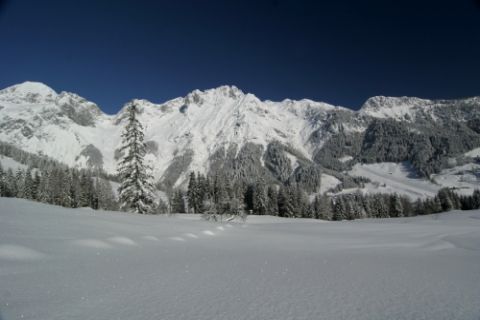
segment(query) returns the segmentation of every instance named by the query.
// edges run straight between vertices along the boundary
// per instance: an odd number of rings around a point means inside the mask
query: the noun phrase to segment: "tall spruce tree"
[[[256,184],[254,189],[253,204],[253,211],[258,215],[264,215],[268,213],[268,199],[266,187],[264,180],[260,177]]]
[[[193,210],[193,213],[199,213],[199,203],[198,205],[199,197],[199,185],[197,184],[197,180],[194,172],[192,171],[190,175],[187,194],[188,206],[189,208]]]
[[[128,115],[127,124],[122,135],[122,145],[119,151],[124,154],[118,165],[118,171],[121,181],[118,191],[121,209],[127,211],[143,214],[153,213],[154,209],[154,202],[152,177],[149,173],[150,169],[144,162],[144,157],[146,153],[146,146],[144,142],[144,138],[143,127],[137,117],[139,111],[135,103],[131,103],[127,109]]]

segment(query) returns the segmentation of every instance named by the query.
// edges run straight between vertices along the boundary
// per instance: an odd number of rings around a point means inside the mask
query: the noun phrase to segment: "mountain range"
[[[115,175],[121,141],[120,136],[126,121],[126,105],[134,102],[140,110],[140,120],[145,128],[145,139],[148,151],[147,158],[154,168],[153,175],[161,188],[184,187],[190,171],[210,174],[221,172],[230,177],[247,180],[262,177],[269,181],[280,183],[296,182],[312,193],[322,191],[322,178],[334,178],[343,189],[358,187],[365,182],[349,173],[355,165],[391,162],[409,164],[416,175],[427,178],[453,167],[475,162],[476,148],[480,148],[480,97],[454,100],[429,100],[410,97],[388,97],[378,96],[368,99],[358,111],[306,99],[301,100],[263,101],[252,94],[243,92],[235,86],[223,86],[205,91],[195,90],[185,96],[158,104],[139,99],[127,102],[116,115],[105,114],[96,104],[73,93],[56,91],[44,84],[36,82],[26,82],[0,90],[0,139],[30,153],[45,155],[73,167],[100,169]]]

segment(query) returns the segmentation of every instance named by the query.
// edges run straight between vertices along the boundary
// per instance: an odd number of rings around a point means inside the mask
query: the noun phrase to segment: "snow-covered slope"
[[[183,156],[190,158],[187,171],[196,170],[204,172],[208,169],[210,156],[220,149],[235,145],[239,150],[245,143],[250,142],[264,146],[275,140],[292,146],[307,158],[311,158],[312,148],[308,142],[310,135],[321,123],[312,121],[312,117],[338,109],[330,105],[306,100],[297,101],[287,100],[281,102],[261,101],[252,94],[246,94],[234,86],[223,86],[218,88],[204,91],[195,90],[183,98],[177,98],[162,104],[154,104],[145,100],[135,100],[142,113],[140,119],[146,128],[146,140],[149,147],[149,159],[154,165],[156,178],[161,177],[172,162],[174,158]],[[12,143],[20,148],[33,153],[42,153],[71,166],[94,166],[103,167],[108,173],[114,173],[116,168],[116,156],[115,152],[120,145],[120,134],[123,128],[125,115],[124,108],[116,115],[103,114],[96,105],[74,94],[63,92],[59,94],[41,83],[26,82],[0,91],[0,140]]]
[[[437,120],[438,113],[442,114],[442,109],[451,108],[452,106],[460,109],[460,108],[473,105],[477,106],[480,105],[480,97],[476,97],[456,100],[434,100],[422,99],[414,97],[395,97],[375,96],[366,101],[359,111],[360,114],[370,116],[376,118],[387,118],[399,120],[412,121],[416,120],[419,117]],[[455,111],[454,116],[459,116]]]
[[[376,96],[367,100],[360,110],[361,113],[378,118],[385,118],[408,119],[414,118],[416,113],[420,111],[426,111],[426,109],[431,109],[433,103],[429,100],[409,97],[392,97]]]
[[[464,154],[468,157],[474,158],[476,157],[480,157],[480,148],[476,148]]]
[[[63,320],[68,319],[166,319],[220,319],[224,320],[271,319],[436,319],[440,320],[477,319],[480,314],[480,267],[480,211],[456,212],[422,217],[344,222],[321,222],[317,220],[249,217],[245,225],[207,223],[194,216],[148,216],[55,207],[23,200],[0,198],[0,318],[5,319]]]
[[[2,167],[4,171],[10,169],[14,172],[19,169],[26,170],[27,168],[27,166],[18,162],[13,159],[12,158],[1,155],[0,156],[0,164]]]
[[[244,152],[255,152],[256,161],[265,167],[264,157],[269,143],[278,142],[286,148],[283,154],[291,168],[279,168],[278,172],[292,173],[300,164],[299,160],[312,161],[320,165],[331,162],[329,152],[336,153],[334,149],[347,145],[344,140],[360,139],[373,118],[413,121],[420,116],[423,120],[452,119],[465,122],[467,115],[477,112],[480,107],[480,98],[448,101],[438,101],[409,98],[372,97],[357,113],[348,109],[306,99],[297,101],[287,99],[280,102],[262,101],[252,94],[246,93],[233,86],[223,86],[203,91],[195,90],[187,95],[159,104],[143,100],[134,100],[142,112],[140,118],[146,129],[145,135],[148,148],[148,160],[153,165],[155,177],[172,185],[178,185],[185,181],[190,171],[207,172],[220,161],[237,156],[244,146],[250,147]],[[44,84],[36,82],[26,82],[0,91],[0,139],[28,152],[44,154],[71,166],[102,168],[109,173],[115,173],[121,132],[125,123],[125,106],[117,115],[109,115],[102,112],[97,105],[75,94],[66,92],[58,93]],[[337,159],[337,163],[348,165],[355,162],[359,151],[351,150],[340,150]],[[322,147],[333,136],[339,138],[338,143],[331,143],[325,153]],[[251,144],[261,148],[252,151]],[[475,141],[471,148],[478,146]],[[476,131],[475,122],[471,126]],[[411,127],[412,132],[419,129]],[[441,113],[448,109],[449,113]]]
[[[420,178],[416,176],[415,171],[409,163],[377,163],[375,164],[356,164],[349,173],[349,175],[368,178],[371,182],[365,184],[364,192],[369,193],[396,193],[408,196],[413,199],[431,197],[435,196],[441,186]]]
[[[413,199],[431,197],[435,196],[439,189],[446,187],[454,189],[458,194],[471,195],[475,189],[480,189],[480,164],[471,163],[442,170],[440,173],[432,175],[430,181],[418,177],[414,168],[407,162],[402,163],[387,163],[365,164],[357,164],[348,172],[352,176],[368,178],[371,182],[365,184],[364,189],[345,189],[341,193],[348,193],[360,191],[366,193],[396,193],[407,196]]]

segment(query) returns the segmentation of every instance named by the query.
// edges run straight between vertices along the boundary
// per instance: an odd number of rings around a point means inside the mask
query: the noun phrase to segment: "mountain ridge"
[[[153,173],[159,184],[166,188],[180,186],[185,183],[189,170],[205,173],[221,171],[233,177],[264,176],[267,180],[285,183],[309,183],[312,192],[319,189],[319,185],[309,180],[319,177],[322,170],[333,170],[346,185],[352,182],[341,173],[357,162],[410,161],[426,176],[443,168],[448,158],[455,157],[480,145],[480,125],[476,122],[480,117],[480,97],[455,100],[431,100],[408,97],[372,97],[357,111],[307,99],[297,100],[285,99],[281,101],[261,100],[253,94],[244,92],[235,86],[222,86],[206,90],[194,90],[183,97],[178,97],[159,104],[143,99],[133,99],[115,114],[106,114],[96,104],[73,93],[57,92],[44,84],[35,82],[25,82],[0,90],[0,140],[14,145],[31,153],[42,153],[70,166],[102,169],[111,174],[115,174],[116,162],[121,155],[118,150],[125,117],[124,110],[129,103],[136,103],[141,113],[140,118],[145,127],[145,134],[148,150],[147,159],[155,169]]]

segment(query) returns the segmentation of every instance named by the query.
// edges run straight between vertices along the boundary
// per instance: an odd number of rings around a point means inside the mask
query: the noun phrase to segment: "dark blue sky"
[[[393,0],[311,1],[277,0],[261,1],[171,1],[112,0],[80,1],[0,0],[0,88],[27,80],[42,81],[58,91],[66,90],[77,93],[99,104],[105,112],[115,113],[127,100],[143,97],[157,103],[183,95],[195,89],[206,89],[225,84],[232,84],[263,99],[306,98],[357,108],[371,95],[408,95],[429,98],[453,98],[480,95],[480,3],[472,0],[428,1]]]

